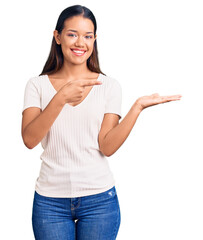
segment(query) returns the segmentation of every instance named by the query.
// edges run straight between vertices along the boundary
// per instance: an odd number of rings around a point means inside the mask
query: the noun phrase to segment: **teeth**
[[[72,51],[77,53],[81,53],[81,54],[85,52],[85,51],[72,50]]]

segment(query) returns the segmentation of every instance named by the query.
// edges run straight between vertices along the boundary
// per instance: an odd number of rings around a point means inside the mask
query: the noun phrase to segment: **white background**
[[[121,83],[123,96],[122,107],[123,119],[138,97],[155,93],[162,95],[169,95],[182,94],[181,100],[149,107],[142,112],[125,142],[115,154],[108,158],[109,163],[116,181],[116,187],[121,209],[121,223],[117,239],[122,240],[130,239],[137,240],[203,240],[203,155],[202,151],[203,129],[202,99],[203,59],[203,13],[202,1],[174,0],[166,1],[162,0],[122,1],[35,1],[6,1],[0,8],[1,40],[1,125],[1,157],[0,192],[1,196],[0,209],[1,226],[0,239],[14,239],[29,240],[34,239],[31,224],[32,204],[34,193],[35,181],[39,173],[41,161],[39,157],[43,150],[40,144],[32,150],[27,149],[23,143],[21,136],[21,127],[23,100],[25,85],[29,78],[38,76],[41,72],[49,53],[53,33],[58,17],[62,10],[71,5],[81,4],[89,8],[94,14],[98,23],[97,40],[100,64],[101,70],[106,74],[117,79]]]

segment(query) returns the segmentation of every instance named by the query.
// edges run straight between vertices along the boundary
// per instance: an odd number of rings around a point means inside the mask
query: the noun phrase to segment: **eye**
[[[74,34],[68,34],[68,36],[77,36]]]
[[[91,36],[85,36],[89,39],[91,39],[93,37]]]

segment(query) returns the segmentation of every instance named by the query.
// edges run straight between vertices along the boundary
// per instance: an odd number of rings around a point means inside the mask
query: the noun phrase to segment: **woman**
[[[50,53],[43,70],[39,76],[29,79],[26,86],[25,91],[22,124],[22,136],[25,145],[32,150],[40,141],[44,150],[40,157],[42,161],[40,173],[36,181],[33,205],[32,223],[35,239],[42,240],[60,239],[95,240],[111,240],[116,239],[120,224],[120,209],[114,179],[106,158],[115,153],[127,138],[142,110],[150,106],[180,99],[180,95],[162,97],[157,94],[141,97],[137,99],[123,120],[119,123],[121,117],[121,87],[118,81],[103,74],[99,66],[96,37],[96,31],[97,27],[94,15],[88,8],[80,5],[74,5],[63,10],[58,19],[54,34]]]

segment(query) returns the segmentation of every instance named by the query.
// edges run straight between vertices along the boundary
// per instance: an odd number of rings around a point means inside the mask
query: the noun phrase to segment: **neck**
[[[64,61],[62,68],[57,72],[62,76],[62,77],[66,79],[73,80],[81,78],[85,78],[91,71],[88,69],[87,64],[85,61],[83,64],[73,64],[69,62]]]

